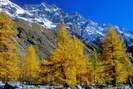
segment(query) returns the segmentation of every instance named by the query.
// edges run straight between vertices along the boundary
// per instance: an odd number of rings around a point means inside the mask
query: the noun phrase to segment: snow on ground
[[[125,86],[119,89],[133,89],[133,88],[132,88],[129,86]]]
[[[19,82],[11,82],[8,84],[12,86],[16,88],[14,89],[30,89],[28,88],[32,89],[31,88],[44,89],[60,89],[58,88],[62,89],[64,87],[60,86],[48,86],[44,85],[46,86],[42,85],[37,85],[39,86],[31,85],[26,85]],[[5,84],[0,81],[0,89],[3,87],[4,87]]]
[[[0,81],[0,86],[4,86],[5,84]]]
[[[18,82],[14,83],[8,83],[12,86],[16,88],[14,89],[30,89],[28,88],[32,89],[31,88],[44,89],[63,89],[63,87],[61,86],[49,86],[37,85],[39,86],[31,85],[25,85]],[[114,88],[117,89],[133,89],[133,88],[132,88],[128,85],[126,85],[126,86],[118,88]],[[0,81],[0,88],[4,86],[5,84]],[[77,89],[85,89],[83,88],[79,85],[77,85]],[[102,88],[105,89],[111,89],[109,88]],[[91,87],[91,89],[96,89],[92,87]],[[69,89],[71,88],[66,88]],[[112,87],[112,89],[113,89],[113,88]]]

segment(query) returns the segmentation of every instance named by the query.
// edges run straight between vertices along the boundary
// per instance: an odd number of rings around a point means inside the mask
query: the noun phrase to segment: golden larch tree
[[[22,81],[30,83],[38,83],[39,81],[38,77],[39,79],[40,68],[40,64],[39,57],[38,57],[35,49],[34,46],[30,45],[31,46],[28,46],[27,52],[22,62],[21,71],[21,76],[20,77]]]
[[[130,66],[129,64],[128,71],[128,82],[132,87],[133,83],[133,64],[131,64]]]
[[[72,45],[71,50],[71,51],[73,55],[72,54],[72,59],[75,60],[75,64],[77,72],[76,73],[77,80],[80,84],[82,82],[83,83],[87,83],[88,84],[92,83],[91,80],[91,75],[90,70],[91,72],[91,66],[87,66],[91,63],[90,61],[85,55],[85,46],[82,42],[81,40],[74,36],[71,44]]]
[[[44,77],[44,81],[47,80],[47,81],[56,83],[63,84],[67,83],[69,86],[73,86],[77,83],[82,81],[83,82],[88,82],[87,75],[88,75],[87,66],[87,62],[86,58],[84,54],[84,46],[82,42],[78,39],[75,36],[72,40],[69,33],[65,27],[64,23],[62,21],[59,26],[59,29],[57,39],[56,38],[57,43],[57,47],[53,52],[53,54],[50,60],[49,61],[45,61],[43,62],[41,67],[42,71],[41,76]]]
[[[118,33],[115,28],[111,27],[109,27],[107,35],[106,35],[102,41],[102,47],[103,51],[102,52],[102,61],[107,62],[105,63],[106,67],[106,73],[107,73],[111,76],[109,76],[112,81],[113,81],[113,85],[120,84],[118,83],[123,83],[127,81],[127,76],[128,78],[127,71],[127,67],[128,67],[130,63],[127,52],[126,53],[126,48],[125,46],[122,38]]]
[[[11,80],[16,80],[18,78],[19,74],[18,65],[17,67],[18,63],[18,56],[19,58],[18,49],[16,44],[16,40],[14,40],[15,34],[16,36],[16,31],[14,27],[14,23],[12,19],[4,12],[1,12],[0,15],[0,80],[5,81],[3,82],[13,81]]]
[[[105,71],[105,69],[104,62],[100,60],[101,56],[100,52],[94,48],[90,49],[89,50],[89,54],[90,64],[88,65],[91,69],[91,75],[92,83],[95,84],[101,84],[106,83],[107,80],[109,80],[108,76],[109,76]]]

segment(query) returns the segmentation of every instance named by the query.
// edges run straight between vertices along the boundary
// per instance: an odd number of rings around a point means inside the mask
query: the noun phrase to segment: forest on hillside
[[[61,86],[65,87],[69,87],[72,89],[76,89],[77,84],[85,88],[83,89],[89,89],[89,87],[94,87],[99,89],[99,88],[103,89],[103,87],[106,89],[109,87],[121,87],[127,85],[133,87],[133,65],[130,59],[132,53],[128,53],[127,50],[126,46],[122,37],[121,36],[113,26],[110,26],[106,35],[100,42],[99,46],[101,50],[98,50],[92,47],[92,48],[87,47],[87,45],[75,34],[70,34],[64,23],[65,22],[60,22],[57,31],[57,37],[54,39],[56,43],[56,45],[52,52],[50,56],[45,59],[41,60],[36,51],[37,50],[35,45],[28,45],[26,53],[22,54],[19,50],[22,50],[18,47],[17,43],[22,41],[20,40],[16,40],[15,37],[17,33],[16,29],[17,27],[14,22],[5,12],[1,12],[0,15],[0,79],[3,83],[18,82],[23,83],[21,84],[38,85]]]

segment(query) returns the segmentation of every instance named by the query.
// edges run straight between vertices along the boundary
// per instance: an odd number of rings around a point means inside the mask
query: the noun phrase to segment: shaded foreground
[[[71,89],[69,87],[59,86],[55,86],[41,85],[34,85],[22,84],[18,82],[14,83],[16,82],[12,83],[10,83],[5,85],[4,83],[0,82],[0,89]],[[82,86],[78,85],[74,88],[77,89],[133,89],[133,86],[127,85],[123,86],[125,85],[117,87],[107,86],[109,87],[103,86],[93,86],[95,85],[89,86]]]

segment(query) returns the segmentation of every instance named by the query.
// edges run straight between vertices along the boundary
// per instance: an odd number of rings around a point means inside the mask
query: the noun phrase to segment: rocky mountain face
[[[33,44],[37,45],[38,49],[39,47],[41,51],[40,55],[43,54],[44,50],[41,49],[42,46],[47,44],[46,49],[45,51],[50,50],[53,48],[54,48],[54,40],[53,40],[56,36],[55,34],[56,28],[58,24],[60,21],[64,21],[67,27],[71,34],[77,34],[83,41],[87,43],[91,42],[95,43],[102,39],[107,31],[107,28],[111,25],[107,24],[99,24],[89,19],[87,19],[82,16],[78,13],[67,13],[65,12],[61,9],[54,5],[49,5],[45,3],[41,3],[40,5],[27,5],[22,8],[14,3],[8,0],[0,0],[0,11],[2,11],[4,9],[15,21],[18,25],[18,37],[22,40],[24,40],[24,42],[20,44],[24,47],[28,44]],[[131,31],[124,30],[124,29],[117,26],[114,26],[123,37],[128,47],[133,48],[133,32]],[[28,31],[25,31],[26,30]]]
[[[59,8],[54,5],[49,5],[45,3],[41,3],[40,5],[29,5],[25,6],[25,8],[28,12],[33,14],[38,17],[46,18],[56,25],[61,21],[63,20],[69,29],[71,33],[75,32],[76,33],[82,38],[82,40],[86,41],[87,43],[90,42],[95,42],[101,39],[102,39],[102,38],[105,34],[106,33],[108,28],[111,24],[99,24],[95,22],[91,21],[93,20],[87,19],[85,18],[78,13],[67,13],[63,11],[63,10]],[[124,30],[125,29],[118,27],[120,26],[114,26],[119,33],[124,37],[125,41],[126,42],[128,46],[132,46],[133,44],[133,34],[132,34],[133,32]]]
[[[42,27],[43,26],[45,28],[51,28],[56,26],[51,24],[53,23],[46,18],[43,18],[35,16],[35,15],[30,13],[19,6],[12,2],[8,0],[0,0],[0,11],[4,10],[2,9],[6,10],[9,15],[15,19],[16,18],[24,20],[29,22],[34,23],[40,24],[43,23]]]
[[[34,23],[30,24],[32,23],[23,20],[17,19],[14,20],[17,25],[17,34],[16,38],[18,41],[18,45],[20,49],[20,52],[23,54],[27,53],[26,52],[27,46],[31,44],[35,46],[38,54],[41,60],[43,60],[49,58],[52,52],[55,47],[55,40],[54,40],[56,37],[56,33],[55,31],[43,28],[39,25]]]

